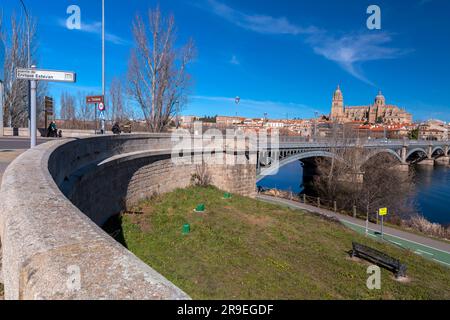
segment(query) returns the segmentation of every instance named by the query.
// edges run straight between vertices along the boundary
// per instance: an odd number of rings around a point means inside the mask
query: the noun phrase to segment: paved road
[[[16,137],[0,137],[0,150],[22,150],[29,149],[30,147],[30,139],[28,138]],[[44,138],[39,138],[37,141],[38,144],[42,144],[52,139]]]
[[[445,242],[436,240],[422,236],[388,227],[384,227],[384,240],[402,248],[413,251],[416,254],[428,259],[439,263],[448,267],[450,267],[450,244]],[[268,196],[260,195],[258,199],[265,202],[284,205],[296,209],[301,209],[336,218],[350,228],[362,234],[366,233],[365,221],[338,214],[331,211],[300,203],[283,199],[276,198]],[[381,240],[380,230],[380,226],[372,223],[369,226],[368,236]]]

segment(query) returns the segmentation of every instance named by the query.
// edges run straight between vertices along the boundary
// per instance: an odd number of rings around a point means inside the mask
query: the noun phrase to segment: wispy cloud
[[[411,51],[392,47],[390,45],[393,39],[391,35],[385,32],[364,32],[335,36],[315,26],[303,27],[290,22],[286,17],[274,17],[267,15],[244,13],[216,0],[206,0],[207,4],[206,8],[213,13],[223,18],[237,26],[250,31],[271,35],[280,35],[285,34],[295,36],[303,36],[304,40],[313,50],[317,54],[327,59],[336,63],[347,72],[358,79],[371,85],[375,85],[365,76],[361,66],[362,62],[375,61],[386,59],[395,59]]]
[[[315,27],[303,28],[291,23],[284,17],[276,18],[268,15],[252,14],[247,14],[234,9],[225,4],[215,0],[207,0],[207,2],[211,11],[232,23],[245,29],[266,34],[288,34],[292,35],[316,33],[317,31]]]
[[[82,21],[81,25],[81,29],[78,30],[76,29],[72,31],[76,31],[94,35],[101,37],[102,31],[102,23],[98,21],[87,22],[83,21]],[[121,37],[109,32],[105,31],[105,40],[113,44],[118,45],[128,45],[131,43]],[[58,19],[58,25],[64,28],[67,28],[66,24],[66,20],[62,19]]]
[[[346,71],[358,79],[372,85],[374,85],[371,81],[366,78],[360,66],[362,62],[390,59],[395,59],[412,51],[390,47],[387,45],[392,42],[392,38],[390,34],[384,32],[376,33],[365,33],[361,33],[339,37],[334,37],[326,35],[318,35],[315,37],[310,37],[307,41],[312,47],[315,53],[321,55],[327,59],[335,62]]]

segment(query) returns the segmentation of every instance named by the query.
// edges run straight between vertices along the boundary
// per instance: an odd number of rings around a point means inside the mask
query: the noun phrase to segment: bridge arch
[[[441,151],[442,153],[438,155],[436,155],[437,157],[438,158],[442,156],[446,156],[445,150],[442,147],[438,146],[434,148],[431,153],[433,157],[437,151]]]
[[[296,154],[292,156],[280,160],[278,165],[266,168],[262,168],[260,173],[257,178],[257,182],[259,182],[268,176],[275,175],[279,170],[281,168],[291,163],[305,159],[312,158],[320,158],[318,157],[327,158],[333,158],[339,160],[343,160],[335,154],[330,152],[324,151],[310,151],[312,152],[307,152]]]
[[[417,148],[410,150],[407,155],[406,158],[407,159],[408,159],[414,154],[420,152],[424,153],[426,155],[428,154],[427,151],[422,148]]]
[[[403,161],[401,157],[398,153],[391,149],[376,149],[370,153],[369,154],[364,160],[363,165],[369,161],[372,158],[380,154],[384,154],[384,153],[392,155],[395,158],[401,163],[403,163]]]

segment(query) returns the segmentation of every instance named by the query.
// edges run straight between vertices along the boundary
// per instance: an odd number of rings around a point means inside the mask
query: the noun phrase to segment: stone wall
[[[3,256],[3,272],[6,299],[189,299],[187,295],[107,235],[99,226],[120,211],[155,193],[163,193],[188,186],[192,175],[196,169],[195,164],[174,165],[171,160],[170,138],[165,135],[148,135],[144,136],[110,136],[50,142],[24,153],[9,166],[4,175],[0,191],[0,233]],[[207,166],[214,185],[227,191],[251,196],[255,195],[256,167],[249,163],[236,166],[218,165]],[[70,285],[73,270],[80,270],[81,287],[76,290]]]

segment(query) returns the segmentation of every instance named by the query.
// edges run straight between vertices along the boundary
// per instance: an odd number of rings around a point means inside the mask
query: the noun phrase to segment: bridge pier
[[[437,158],[435,161],[437,165],[448,165],[450,162],[450,158],[449,156],[445,156],[443,157]]]
[[[431,158],[432,159],[427,158],[427,159],[421,161],[417,163],[418,165],[425,166],[430,166],[428,167],[434,166],[435,162],[435,160]]]
[[[398,172],[409,172],[409,164],[407,163],[404,163],[397,165],[391,168],[394,170]]]

